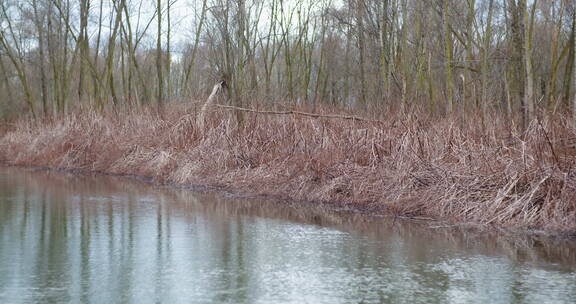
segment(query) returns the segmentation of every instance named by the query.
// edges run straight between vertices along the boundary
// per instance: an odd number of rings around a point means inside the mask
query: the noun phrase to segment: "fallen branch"
[[[238,106],[220,105],[216,104],[215,107],[226,109],[248,112],[261,114],[284,115],[300,115],[309,117],[320,118],[330,118],[350,120],[370,122],[374,122],[383,123],[383,121],[379,120],[373,120],[365,118],[354,116],[343,115],[331,114],[321,114],[305,112],[291,110],[287,111],[279,111],[257,110],[248,108],[236,107]]]

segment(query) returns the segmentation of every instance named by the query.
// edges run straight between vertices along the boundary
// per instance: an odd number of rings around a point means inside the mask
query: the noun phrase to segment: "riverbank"
[[[0,140],[0,157],[6,164],[139,176],[160,184],[203,185],[258,195],[269,195],[286,199],[341,204],[358,209],[404,216],[432,218],[457,224],[469,224],[503,228],[544,230],[568,233],[576,231],[576,177],[572,169],[576,154],[576,125],[568,116],[546,116],[532,122],[524,135],[514,131],[514,126],[504,117],[493,115],[484,128],[481,119],[470,114],[468,119],[428,117],[424,115],[389,115],[370,120],[346,119],[351,113],[338,113],[341,117],[310,117],[298,114],[277,114],[245,113],[242,125],[238,127],[233,113],[225,108],[210,112],[206,117],[203,129],[198,127],[195,110],[181,106],[167,106],[162,117],[149,110],[106,112],[80,111],[63,118],[36,122],[21,120],[5,131]]]

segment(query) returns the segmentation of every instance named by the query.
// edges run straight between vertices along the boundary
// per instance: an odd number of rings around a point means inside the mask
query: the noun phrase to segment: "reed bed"
[[[576,174],[572,168],[576,158],[576,123],[567,115],[540,115],[520,133],[510,120],[499,114],[492,114],[483,121],[472,113],[440,118],[414,111],[409,114],[386,114],[370,120],[345,119],[347,113],[316,109],[321,117],[310,117],[293,113],[280,115],[246,112],[240,125],[232,110],[214,108],[204,117],[201,129],[196,121],[197,111],[180,105],[168,105],[161,117],[151,110],[79,111],[62,118],[37,121],[22,120],[3,132],[0,142],[0,157],[6,164],[73,170],[81,170],[152,178],[155,183],[167,184],[212,186],[257,195],[270,195],[278,198],[332,204],[360,210],[413,217],[431,218],[457,224],[471,224],[502,228],[539,230],[574,233],[576,229]]]

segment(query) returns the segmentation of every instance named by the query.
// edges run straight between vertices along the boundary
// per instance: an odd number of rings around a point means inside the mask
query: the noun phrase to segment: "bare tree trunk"
[[[58,32],[56,26],[54,25],[52,13],[53,13],[53,7],[51,2],[48,8],[47,31],[46,41],[48,49],[48,56],[51,73],[52,77],[51,81],[53,106],[53,111],[56,115],[60,110],[60,89],[59,85],[60,81],[60,74],[58,71],[58,55],[56,39],[54,32]]]
[[[571,32],[572,40],[572,53],[576,55],[576,6],[573,7],[572,18],[572,28]],[[572,103],[572,110],[573,118],[576,119],[576,89],[575,91]],[[576,87],[576,64],[573,64],[573,73],[574,87]]]
[[[318,63],[318,67],[314,90],[313,105],[315,107],[317,102],[324,98],[323,94],[319,98],[320,83],[322,82],[322,78],[326,79],[327,77],[324,71],[325,51],[326,53],[325,46],[325,42],[327,27],[326,18],[323,16],[321,20],[321,33],[320,35],[321,39],[319,49],[320,47],[320,55]],[[324,85],[326,84],[324,81]]]
[[[0,57],[0,71],[2,72],[0,75],[1,75],[5,76],[3,78],[5,90],[7,93],[7,99],[8,103],[14,102],[12,90],[10,85],[9,76],[8,72],[6,68],[3,60],[1,56]]]
[[[286,13],[284,10],[284,1],[280,1],[280,25],[282,32],[282,41],[284,48],[284,54],[286,74],[287,75],[288,95],[290,100],[294,101],[295,96],[294,95],[293,75],[292,60],[292,56],[290,40],[291,15],[291,13],[287,24],[285,24],[285,19],[284,14]]]
[[[153,100],[149,91],[150,89],[144,80],[141,71],[140,66],[136,57],[136,51],[138,46],[139,40],[137,34],[135,38],[130,20],[130,16],[126,5],[124,5],[124,10],[126,25],[126,29],[123,23],[121,23],[121,28],[125,37],[127,41],[128,47],[127,45],[128,50],[129,62],[132,62],[129,65],[129,79],[133,79],[132,78],[135,73],[141,86],[144,97],[142,98],[137,97],[141,105],[143,101],[150,102]],[[132,90],[129,90],[129,94],[132,94]],[[131,80],[129,80],[129,85],[131,85]]]
[[[467,0],[468,4],[468,13],[466,19],[466,52],[467,68],[465,74],[465,80],[468,82],[472,82],[474,76],[472,70],[475,64],[474,51],[474,35],[473,26],[475,22],[475,18],[476,0]],[[471,93],[470,100],[473,102],[469,102],[466,95],[466,88],[467,84],[465,81],[463,84],[463,92],[461,110],[465,112],[465,109],[468,104],[473,105],[478,105],[476,97],[475,87],[473,86],[471,90],[467,90]]]
[[[432,69],[432,54],[431,52],[428,54],[427,71],[428,86],[429,106],[430,111],[433,115],[435,113],[436,109],[434,87]]]
[[[568,105],[572,95],[572,83],[573,79],[576,79],[576,76],[574,76],[574,70],[576,66],[576,24],[573,17],[569,40],[567,47],[568,47],[568,55],[567,62],[565,70],[564,79],[564,90],[563,101],[566,107]]]
[[[18,46],[18,42],[15,43],[16,47],[17,54],[14,53],[8,41],[4,30],[0,28],[0,44],[4,49],[6,54],[16,69],[19,80],[24,91],[25,99],[27,105],[33,118],[37,118],[34,109],[34,103],[32,95],[27,76],[25,70],[25,65],[23,61],[23,55],[21,50]],[[0,7],[2,10],[2,15],[6,17],[6,22],[11,36],[15,39],[16,35],[15,36],[14,30],[6,9],[3,2],[0,2]]]
[[[157,13],[157,32],[156,55],[156,59],[157,81],[158,86],[157,99],[157,103],[158,109],[160,113],[162,112],[164,95],[163,97],[163,81],[162,64],[161,33],[162,26],[161,25],[162,17],[162,13],[161,0],[157,0],[156,15]]]
[[[98,61],[100,48],[101,37],[103,22],[103,0],[100,0],[98,30],[96,39],[95,52],[93,61],[96,68],[97,69],[98,65]],[[98,107],[102,107],[103,105],[101,93],[101,83],[98,71],[96,70],[92,73],[92,79],[94,91],[94,98],[96,99],[96,103]]]
[[[265,71],[265,94],[266,98],[270,98],[271,83],[272,73],[277,57],[281,50],[282,45],[277,42],[277,26],[276,19],[278,14],[277,11],[278,9],[276,0],[271,0],[271,10],[269,22],[268,35],[269,38],[267,39],[265,44],[262,43],[263,63]]]
[[[125,4],[125,0],[119,0],[120,2],[115,8],[116,15],[114,23],[108,45],[108,51],[106,63],[106,67],[108,83],[114,106],[118,104],[118,99],[115,88],[114,79],[113,64],[115,53],[116,38],[120,25],[122,18],[123,11],[123,7]]]
[[[62,45],[61,45],[63,56],[61,63],[59,68],[62,75],[61,82],[61,113],[65,114],[67,109],[68,103],[68,97],[70,85],[70,76],[68,72],[69,49],[68,45],[68,41],[70,33],[69,26],[71,24],[70,19],[70,1],[66,0],[64,10],[59,0],[58,10],[59,9],[63,24],[62,29],[63,33]],[[74,64],[71,64],[70,67],[74,67]]]
[[[559,42],[561,38],[562,30],[562,21],[564,13],[565,7],[564,8],[565,1],[561,1],[558,20],[555,25],[555,30],[552,36],[550,50],[551,48],[550,63],[551,68],[552,66],[550,79],[547,87],[545,100],[547,104],[547,109],[552,109],[557,98],[557,88],[558,74],[560,62],[566,53],[566,51],[569,49],[565,48],[558,54],[559,50]]]
[[[447,112],[452,114],[453,108],[453,90],[454,86],[453,81],[453,45],[452,34],[450,30],[449,11],[449,0],[444,0],[443,7],[443,26],[445,45],[445,53],[446,85]]]
[[[525,32],[524,13],[526,10],[526,0],[508,0],[508,8],[510,15],[510,27],[512,42],[510,48],[510,67],[513,73],[512,73],[510,81],[510,89],[512,97],[512,103],[520,102],[520,111],[522,115],[522,130],[526,125],[527,119],[526,114],[527,112],[525,102],[526,75],[525,44]]]
[[[77,90],[78,97],[78,101],[81,102],[83,98],[84,88],[84,69],[86,61],[89,57],[89,52],[88,29],[88,21],[90,4],[90,0],[80,0],[80,24],[78,42],[80,46],[81,57],[79,67],[79,71],[78,92]]]
[[[172,63],[171,52],[171,19],[170,15],[171,9],[171,5],[170,0],[168,0],[168,4],[166,13],[167,13],[167,22],[166,57],[166,75],[167,89],[166,96],[168,101],[170,101],[172,96],[172,90],[171,67]]]
[[[243,93],[245,86],[244,82],[245,74],[245,64],[244,59],[247,53],[246,42],[246,22],[247,18],[246,13],[245,0],[238,0],[237,17],[238,26],[237,37],[238,45],[237,47],[238,51],[235,70],[236,70],[233,76],[233,87],[234,93],[233,98],[233,102],[235,106],[241,107],[243,102]],[[242,124],[243,120],[243,114],[239,111],[235,111],[236,119],[237,117],[238,124]]]
[[[526,120],[531,121],[534,116],[535,107],[534,104],[534,77],[532,61],[532,47],[534,20],[535,13],[536,7],[538,1],[534,0],[532,7],[530,15],[527,9],[525,10],[524,15],[526,27],[524,53],[525,64],[526,72],[526,78],[525,99],[524,103],[526,107]]]
[[[191,94],[190,81],[190,77],[191,73],[195,66],[197,53],[200,41],[200,37],[205,20],[206,16],[207,9],[207,0],[202,0],[202,7],[200,16],[196,30],[195,34],[194,43],[192,50],[192,53],[189,60],[187,65],[184,79],[184,83],[182,85],[183,89],[187,87],[186,91],[189,96]]]
[[[489,88],[489,68],[490,70],[489,62],[490,50],[492,35],[492,20],[494,12],[494,0],[489,0],[488,9],[488,15],[486,23],[486,28],[483,39],[482,60],[482,102],[481,106],[482,112],[482,120],[486,119],[487,111],[489,100],[488,92]]]
[[[389,70],[390,68],[388,62],[389,61],[388,44],[389,42],[387,38],[389,34],[388,31],[388,26],[389,0],[383,0],[382,2],[380,24],[381,22],[380,41],[380,70],[382,81],[381,85],[385,93],[384,95],[388,98],[390,93],[389,80]]]
[[[360,103],[364,106],[366,105],[367,91],[366,79],[365,62],[365,56],[364,19],[364,0],[356,0],[356,17],[357,29],[358,41],[359,57],[360,79]]]
[[[401,11],[402,17],[401,17],[404,21],[399,31],[399,37],[397,38],[398,44],[396,58],[397,73],[400,75],[401,95],[401,107],[402,111],[407,110],[408,96],[408,78],[410,73],[407,66],[408,56],[407,52],[408,28],[408,21],[407,0],[401,0]]]
[[[126,104],[130,104],[131,100],[128,96],[130,95],[129,91],[130,83],[129,72],[127,68],[126,57],[126,48],[125,39],[124,35],[120,35],[120,69],[122,88],[122,99]],[[128,63],[129,65],[129,58]]]
[[[343,100],[344,100],[343,104],[350,105],[351,93],[350,94],[351,89],[350,70],[351,70],[350,63],[351,44],[352,28],[348,25],[347,32],[347,36],[345,49],[344,64],[344,87]]]
[[[35,24],[38,35],[38,45],[40,65],[41,87],[42,108],[44,116],[48,116],[48,97],[47,82],[45,62],[44,45],[44,40],[43,19],[38,12],[38,2],[35,0],[32,3],[33,7]]]

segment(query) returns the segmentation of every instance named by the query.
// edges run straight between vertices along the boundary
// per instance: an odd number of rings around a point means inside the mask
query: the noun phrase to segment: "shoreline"
[[[451,223],[438,219],[414,217],[384,212],[385,208],[375,206],[373,209],[344,202],[325,202],[317,201],[295,200],[274,195],[254,194],[234,189],[205,185],[190,185],[164,184],[155,182],[152,178],[126,174],[119,174],[77,169],[64,169],[45,167],[36,167],[17,165],[12,165],[0,160],[0,166],[22,170],[53,172],[59,174],[69,174],[85,176],[94,176],[122,178],[139,182],[152,186],[204,193],[212,193],[232,198],[251,199],[262,199],[274,204],[288,204],[308,209],[312,208],[324,210],[345,216],[345,213],[357,214],[371,218],[395,222],[400,220],[406,224],[415,224],[432,231],[437,229],[478,233],[479,235],[496,234],[502,236],[518,237],[523,238],[541,237],[549,241],[576,241],[576,231],[551,231],[531,229],[517,229],[502,227],[492,227],[484,225],[471,223]]]
[[[80,111],[65,117],[42,122],[21,120],[0,136],[0,158],[5,165],[79,173],[102,174],[134,178],[154,184],[195,190],[204,189],[228,192],[238,195],[318,205],[372,215],[433,220],[437,228],[462,227],[468,229],[506,231],[524,234],[547,234],[572,238],[576,237],[576,176],[571,173],[571,165],[576,153],[568,144],[555,140],[553,144],[541,132],[555,132],[562,137],[576,135],[576,130],[563,126],[569,117],[546,117],[541,129],[530,130],[522,137],[506,129],[507,120],[495,114],[489,130],[473,121],[466,125],[460,124],[456,118],[443,118],[391,115],[375,122],[299,117],[295,115],[272,116],[253,113],[239,128],[230,112],[216,109],[207,113],[205,129],[197,127],[194,112],[172,104],[162,118],[150,111],[141,110],[118,113]]]

